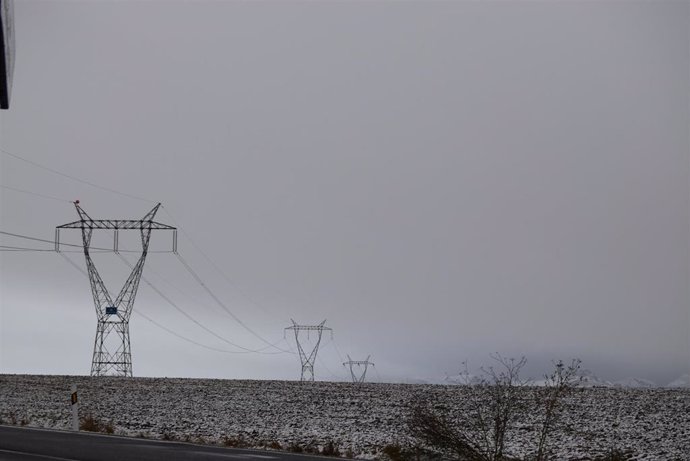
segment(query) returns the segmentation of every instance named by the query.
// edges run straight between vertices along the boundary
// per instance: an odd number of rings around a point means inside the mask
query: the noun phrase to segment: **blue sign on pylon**
[[[106,307],[106,315],[116,315],[117,313],[117,307],[109,306],[110,307]]]

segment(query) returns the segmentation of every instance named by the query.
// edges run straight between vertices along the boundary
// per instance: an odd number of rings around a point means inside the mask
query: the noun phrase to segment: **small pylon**
[[[370,355],[364,361],[353,361],[348,354],[348,361],[343,363],[344,366],[349,366],[350,371],[352,379],[354,383],[363,383],[365,379],[368,367],[375,364],[369,361]],[[359,376],[355,373],[353,366],[357,366],[359,368],[363,367],[363,370]]]
[[[301,377],[300,381],[314,381],[314,365],[321,340],[323,331],[326,330],[331,331],[331,339],[333,335],[332,329],[324,326],[326,320],[317,325],[298,325],[295,321],[291,319],[293,325],[285,328],[285,330],[293,330],[302,366],[301,373]],[[309,354],[307,354],[300,343],[299,334],[300,331],[307,331],[307,335],[311,331],[317,331],[318,337],[317,342]]]

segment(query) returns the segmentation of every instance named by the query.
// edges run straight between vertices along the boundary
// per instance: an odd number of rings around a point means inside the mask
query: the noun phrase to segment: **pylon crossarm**
[[[159,203],[140,220],[110,219],[102,219],[94,220],[80,207],[78,202],[74,202],[75,206],[81,220],[57,226],[58,229],[67,228],[82,228],[116,230],[125,229],[123,230],[151,229],[162,230],[160,229],[177,230],[173,226],[153,221],[153,219],[161,204]]]
[[[92,229],[113,230],[137,230],[141,229],[164,230],[176,230],[176,227],[153,221],[131,220],[103,220],[81,221],[82,220],[57,226],[58,229],[67,229],[71,228],[78,229],[85,227]]]
[[[293,330],[318,331],[332,331],[332,328],[328,327],[322,327],[318,325],[307,326],[305,325],[299,325],[295,326],[292,326],[284,328],[287,330]]]

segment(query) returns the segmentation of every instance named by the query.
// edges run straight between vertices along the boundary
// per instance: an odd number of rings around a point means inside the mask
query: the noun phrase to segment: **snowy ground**
[[[386,445],[406,445],[410,440],[406,434],[404,419],[410,404],[417,394],[435,398],[449,408],[462,408],[468,392],[461,386],[390,384],[309,383],[269,381],[147,378],[130,379],[50,376],[0,375],[0,416],[3,424],[26,424],[30,426],[67,429],[70,418],[70,387],[74,382],[79,388],[80,415],[90,414],[102,421],[112,423],[118,434],[156,438],[170,437],[185,440],[221,443],[226,439],[242,438],[254,447],[322,446],[332,440],[342,452],[362,457],[378,456]],[[564,425],[554,437],[559,459],[588,459],[605,452],[615,446],[635,453],[635,459],[664,460],[690,460],[690,389],[578,389],[569,402],[572,409]],[[518,455],[528,454],[536,437],[527,424],[517,431],[520,440],[511,440],[511,450]]]

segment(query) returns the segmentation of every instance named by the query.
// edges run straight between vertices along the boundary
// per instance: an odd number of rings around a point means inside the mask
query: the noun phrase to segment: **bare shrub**
[[[408,427],[412,435],[429,447],[467,461],[503,461],[512,459],[506,448],[507,436],[519,421],[529,420],[528,413],[537,412],[542,415],[536,428],[537,436],[535,461],[546,461],[548,454],[548,440],[554,429],[563,410],[563,398],[576,386],[576,375],[581,363],[575,359],[568,367],[561,361],[555,362],[554,372],[546,376],[545,385],[531,393],[527,387],[530,381],[519,376],[526,363],[525,357],[518,359],[506,358],[498,354],[493,354],[494,365],[487,368],[481,368],[482,377],[471,379],[465,362],[461,375],[465,385],[468,398],[466,407],[451,417],[448,411],[444,411],[444,405],[419,399],[414,403],[408,419]]]
[[[302,446],[297,442],[291,442],[288,447],[288,451],[295,453],[300,453],[304,452],[304,450]]]
[[[498,354],[493,354],[492,358],[497,364],[486,369],[482,368],[484,375],[481,385],[470,387],[479,392],[474,393],[472,401],[475,423],[481,436],[480,441],[481,450],[490,461],[506,459],[505,452],[505,441],[507,433],[517,418],[525,409],[525,403],[520,393],[521,389],[530,381],[520,378],[520,371],[527,362],[524,356],[519,359],[505,358]]]
[[[476,461],[487,461],[488,459],[481,451],[479,444],[473,441],[466,431],[451,422],[445,416],[438,414],[428,403],[417,401],[407,421],[408,427],[413,435],[427,446],[455,455],[459,460]],[[396,461],[401,460],[401,450],[399,446],[388,445],[384,449],[384,453],[388,455],[391,460]]]
[[[338,445],[336,444],[332,441],[328,441],[324,446],[321,451],[321,454],[325,456],[332,456],[339,457],[340,455],[340,451]]]
[[[400,445],[394,444],[389,444],[384,447],[382,451],[392,461],[402,461],[403,458],[402,453],[402,449]]]
[[[79,428],[80,430],[92,432],[97,432],[109,434],[114,434],[114,426],[110,423],[105,423],[95,418],[91,415],[87,415],[80,418]]]
[[[280,450],[282,449],[282,445],[277,441],[273,440],[275,441],[272,441],[266,445],[267,448],[275,450]]]
[[[548,457],[548,440],[562,413],[563,409],[563,400],[577,385],[581,379],[577,375],[581,362],[579,359],[573,359],[568,367],[560,360],[554,363],[554,371],[549,375],[545,375],[545,382],[543,388],[537,388],[535,394],[537,407],[543,409],[543,415],[541,423],[538,430],[539,435],[537,445],[536,461],[545,461]]]
[[[223,439],[223,445],[228,447],[239,448],[245,448],[249,446],[249,444],[241,433],[239,435],[232,437],[225,436]]]

